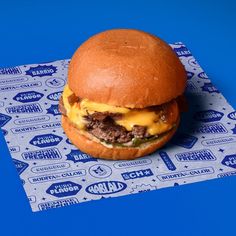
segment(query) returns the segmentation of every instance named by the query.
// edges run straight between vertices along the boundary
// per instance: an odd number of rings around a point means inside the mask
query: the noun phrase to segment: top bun
[[[183,93],[186,85],[186,73],[184,68],[177,56],[170,46],[159,38],[153,35],[138,30],[128,29],[113,29],[94,35],[82,44],[77,50],[73,56],[69,66],[68,79],[69,88],[78,96],[95,102],[124,107],[135,108],[141,108],[165,103],[175,98]]]

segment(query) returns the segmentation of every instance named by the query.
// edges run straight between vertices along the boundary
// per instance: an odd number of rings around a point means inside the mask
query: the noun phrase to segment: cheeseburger
[[[179,59],[169,45],[156,36],[138,30],[122,29],[115,29],[100,33],[90,38],[79,47],[73,56],[69,65],[68,82],[65,87],[59,105],[62,116],[62,126],[67,136],[76,147],[94,157],[116,160],[125,160],[134,159],[151,153],[161,147],[171,139],[180,122],[180,107],[178,103],[186,85],[186,72]]]

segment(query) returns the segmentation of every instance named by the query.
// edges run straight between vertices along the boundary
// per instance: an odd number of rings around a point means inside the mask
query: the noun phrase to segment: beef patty
[[[94,119],[94,114],[86,116],[86,120],[88,121],[86,125],[87,131],[96,137],[103,141],[110,143],[126,143],[130,141],[134,138],[146,138],[150,136],[146,131],[146,127],[140,126],[134,126],[132,130],[133,131],[127,131],[124,127],[119,125],[115,123],[113,119],[114,115],[112,114],[106,114],[100,113],[102,117],[103,116],[107,116],[102,120],[100,120]]]

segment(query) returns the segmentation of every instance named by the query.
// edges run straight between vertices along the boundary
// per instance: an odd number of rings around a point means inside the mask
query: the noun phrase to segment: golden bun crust
[[[169,141],[174,134],[179,124],[179,119],[176,126],[175,128],[174,128],[165,135],[155,141],[148,143],[140,148],[124,147],[118,147],[108,148],[103,145],[92,140],[80,133],[80,131],[73,126],[71,124],[68,118],[62,115],[62,126],[67,136],[72,143],[82,151],[94,157],[99,158],[110,160],[130,160],[147,155],[153,152],[161,147]]]
[[[70,88],[77,96],[101,103],[124,107],[137,108],[141,108],[154,105],[159,105],[167,102],[183,93],[186,85],[186,73],[184,68],[180,61],[170,46],[159,38],[153,35],[138,30],[128,29],[113,29],[95,35],[90,38],[81,45],[74,54],[69,66],[68,79],[68,83]]]

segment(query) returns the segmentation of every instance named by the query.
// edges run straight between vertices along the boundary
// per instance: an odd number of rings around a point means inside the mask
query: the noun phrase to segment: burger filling
[[[65,88],[59,104],[60,112],[67,117],[73,126],[74,126],[82,132],[88,132],[102,143],[106,145],[131,146],[136,147],[143,143],[152,141],[162,136],[171,130],[176,124],[179,117],[179,112],[177,103],[175,100],[159,106],[154,106],[142,109],[133,109],[92,102],[87,99],[83,99],[79,98],[71,91],[67,85]]]

